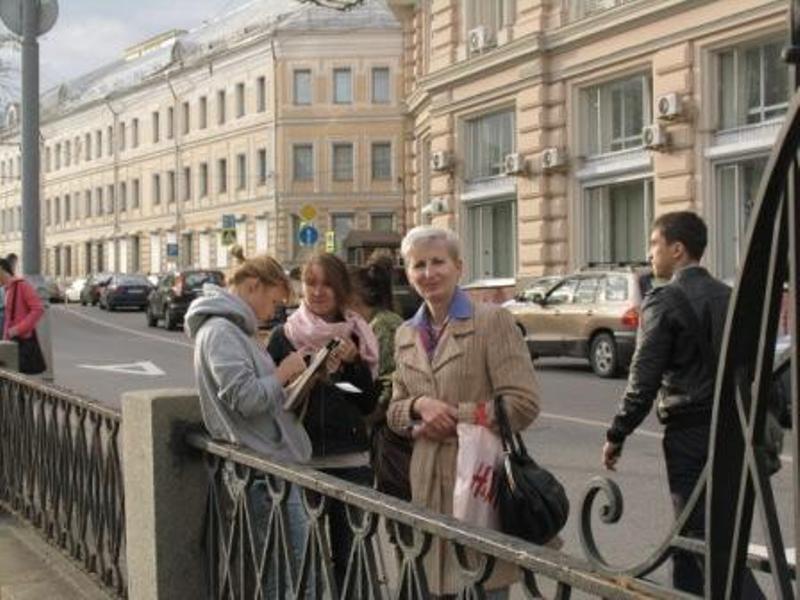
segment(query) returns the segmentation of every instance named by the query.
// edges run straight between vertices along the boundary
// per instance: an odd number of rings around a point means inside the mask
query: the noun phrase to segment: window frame
[[[293,97],[293,104],[296,106],[310,106],[313,102],[313,81],[312,70],[308,68],[298,68],[292,70],[293,83],[292,81]],[[307,100],[301,97],[301,84],[305,82],[300,80],[300,76],[307,77]]]
[[[336,182],[350,182],[354,181],[355,161],[355,146],[353,142],[345,141],[333,142],[331,146],[331,166],[332,180]],[[342,151],[340,150],[349,149],[349,174],[345,176],[343,167],[337,164],[337,150]]]
[[[292,143],[292,180],[296,182],[310,182],[314,180],[314,166],[315,160],[313,143]],[[308,170],[308,176],[299,177],[298,160],[298,151],[304,151],[308,150],[310,158],[310,166]]]
[[[353,71],[351,67],[333,67],[332,82],[332,103],[336,105],[348,105],[353,103]],[[345,74],[348,76],[347,98],[345,99],[339,97],[338,77]]]

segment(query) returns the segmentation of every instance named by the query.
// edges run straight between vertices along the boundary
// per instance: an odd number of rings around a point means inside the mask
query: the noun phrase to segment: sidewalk
[[[21,523],[13,516],[0,509],[0,600],[82,600],[86,599],[108,600],[109,596],[99,589],[93,580],[74,566],[68,559],[57,550],[48,545],[34,530]]]

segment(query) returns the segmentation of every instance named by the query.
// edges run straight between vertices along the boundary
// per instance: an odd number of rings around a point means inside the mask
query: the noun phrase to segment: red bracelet
[[[475,424],[483,426],[488,427],[488,415],[486,405],[486,403],[482,402],[477,404],[474,414],[474,418]]]

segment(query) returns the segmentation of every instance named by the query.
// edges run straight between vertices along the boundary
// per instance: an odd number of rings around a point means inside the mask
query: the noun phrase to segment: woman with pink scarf
[[[377,375],[379,350],[377,339],[366,321],[349,307],[352,287],[346,265],[333,254],[319,254],[309,260],[302,272],[303,298],[300,308],[289,317],[285,325],[276,328],[269,339],[268,351],[277,365],[295,350],[311,355],[334,339],[340,341],[328,360],[326,377],[318,382],[312,390],[303,423],[312,442],[312,466],[351,482],[371,486],[373,481],[365,419],[375,409],[378,393],[374,382]],[[352,542],[352,537],[343,504],[333,501],[329,513],[330,538],[335,578],[340,590],[343,584]]]

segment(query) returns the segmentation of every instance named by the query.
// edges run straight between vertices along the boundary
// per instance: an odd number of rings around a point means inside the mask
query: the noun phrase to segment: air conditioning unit
[[[657,124],[653,124],[642,129],[642,145],[647,149],[654,150],[658,150],[662,149],[668,145],[668,135],[663,126]]]
[[[421,210],[422,215],[427,216],[431,216],[441,214],[447,212],[447,199],[443,197],[438,197],[431,199],[430,203],[423,206]]]
[[[480,53],[494,46],[494,39],[488,27],[484,26],[479,26],[469,31],[468,36],[468,40],[469,50],[471,54]]]
[[[525,170],[525,159],[523,155],[519,153],[512,153],[506,155],[504,159],[504,175],[515,175],[522,174]]]
[[[431,153],[430,166],[433,171],[446,171],[450,169],[452,164],[452,161],[450,153],[446,151],[436,151]]]
[[[545,149],[544,149],[541,155],[541,167],[543,171],[550,171],[563,168],[566,166],[566,154],[563,149],[556,147],[550,147]]]
[[[676,92],[660,95],[657,99],[656,106],[657,118],[665,120],[672,120],[681,116],[682,112],[682,107],[681,98]]]

